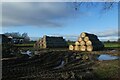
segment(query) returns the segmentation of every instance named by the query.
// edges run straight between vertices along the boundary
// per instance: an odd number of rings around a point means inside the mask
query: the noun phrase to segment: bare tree
[[[74,2],[73,3],[75,7],[76,12],[78,9],[79,11],[79,8],[83,5],[84,5],[89,8],[94,7],[94,8],[99,5],[96,5],[101,2],[76,2],[78,1]],[[109,10],[114,7],[115,2],[102,2],[101,9],[103,11]],[[86,5],[86,3],[87,3],[87,4]]]
[[[22,36],[23,37],[25,42],[29,42],[30,40],[30,39],[27,33],[23,33]]]

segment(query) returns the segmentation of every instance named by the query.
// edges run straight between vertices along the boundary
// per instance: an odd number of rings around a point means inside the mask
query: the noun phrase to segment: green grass
[[[120,48],[120,43],[114,42],[110,42],[108,43],[104,43],[104,46],[107,48]]]
[[[14,44],[15,46],[20,47],[33,47],[35,45],[33,44]]]
[[[66,43],[69,45],[74,45],[76,43],[74,41],[70,41]]]
[[[106,80],[107,79],[108,80],[108,78],[118,78],[119,76],[118,77],[119,71],[118,70],[120,69],[119,62],[119,60],[114,60],[112,61],[105,61],[99,62],[95,64],[97,66],[93,66],[93,71],[96,76],[99,80]],[[113,80],[117,80],[115,79],[110,79]]]

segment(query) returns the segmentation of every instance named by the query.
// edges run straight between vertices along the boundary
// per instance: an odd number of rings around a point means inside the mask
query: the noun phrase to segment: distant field
[[[107,48],[120,48],[120,43],[114,42],[106,43],[108,42],[104,43],[104,46]]]
[[[67,42],[69,46],[70,45],[74,45],[76,43],[73,41],[69,41],[71,42]]]
[[[33,47],[35,45],[32,43],[30,44],[14,44],[15,46],[20,47]]]

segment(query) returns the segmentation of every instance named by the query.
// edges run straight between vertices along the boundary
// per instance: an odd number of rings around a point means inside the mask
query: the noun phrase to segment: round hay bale
[[[80,46],[80,51],[86,51],[86,46]]]
[[[74,46],[73,45],[69,45],[69,50],[74,50]]]

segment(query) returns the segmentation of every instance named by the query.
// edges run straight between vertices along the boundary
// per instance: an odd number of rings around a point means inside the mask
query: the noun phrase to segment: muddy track
[[[32,79],[36,78],[34,79],[40,78],[38,79],[43,78],[62,78],[64,74],[65,75],[69,75],[73,74],[71,75],[76,74],[80,73],[79,74],[83,72],[84,73],[86,73],[86,71],[92,70],[91,67],[94,63],[93,61],[88,60],[76,59],[78,60],[72,59],[73,54],[64,52],[53,52],[51,53],[46,53],[43,55],[35,59],[31,59],[27,61],[19,63],[12,65],[8,65],[4,66],[2,70],[3,70],[3,75],[2,73],[3,79],[3,80],[10,79],[14,80],[15,79],[21,79],[19,80],[26,79]],[[61,60],[64,60],[66,58],[71,59],[73,60],[70,60],[66,63],[65,63],[63,67],[58,69],[53,69],[61,63]]]
[[[90,68],[91,70],[90,66],[94,63],[90,62],[87,62],[83,64],[77,64],[79,65],[72,67],[74,66],[67,68],[69,67],[65,67],[61,69],[57,69],[45,70],[40,69],[40,67],[28,67],[30,68],[26,67],[22,67],[11,69],[6,69],[5,73],[6,72],[7,73],[2,75],[4,75],[4,79],[11,78],[29,78],[27,77],[31,78],[29,77],[36,78],[34,77],[39,77],[43,78],[41,77],[50,78],[54,78],[56,74],[56,77],[58,77],[64,73],[67,72],[65,73],[70,73],[72,71],[73,72],[77,72],[75,73],[80,72],[85,72],[89,70]],[[8,75],[9,72],[10,75]],[[5,76],[6,75],[8,76]]]

